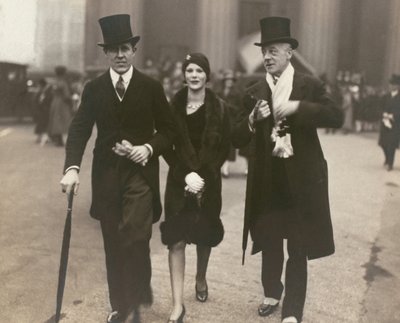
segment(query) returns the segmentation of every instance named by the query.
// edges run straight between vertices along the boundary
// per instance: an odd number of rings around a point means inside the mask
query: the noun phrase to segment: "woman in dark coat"
[[[229,116],[222,100],[217,97],[210,89],[206,88],[206,82],[209,81],[210,69],[208,60],[203,54],[195,53],[186,56],[182,68],[187,86],[178,92],[171,101],[172,110],[175,120],[178,135],[171,151],[164,155],[169,165],[165,197],[165,221],[161,225],[162,241],[169,247],[169,261],[173,302],[173,307],[169,322],[183,322],[185,311],[183,303],[184,270],[185,266],[185,247],[187,243],[193,243],[197,245],[197,269],[195,290],[197,301],[206,302],[208,295],[208,289],[206,279],[206,274],[211,248],[219,244],[223,237],[223,226],[220,218],[221,204],[221,178],[220,169],[227,157],[230,148],[229,131]]]

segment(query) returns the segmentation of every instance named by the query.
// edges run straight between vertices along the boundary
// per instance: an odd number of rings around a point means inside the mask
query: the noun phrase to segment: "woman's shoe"
[[[186,312],[185,307],[186,306],[182,305],[182,311],[180,315],[177,320],[175,320],[169,319],[167,323],[183,323],[183,319],[185,315]]]
[[[196,282],[195,289],[196,295],[196,299],[200,302],[206,302],[208,297],[208,287],[206,282],[206,289],[203,291],[199,291],[197,288],[197,284]]]

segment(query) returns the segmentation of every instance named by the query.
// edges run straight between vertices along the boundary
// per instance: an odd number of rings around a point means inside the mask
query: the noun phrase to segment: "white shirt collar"
[[[120,76],[122,76],[122,78],[124,82],[125,88],[127,88],[129,84],[133,74],[133,66],[131,65],[128,71],[121,75],[114,71],[111,67],[110,70],[110,77],[111,77],[114,88],[115,88],[116,84],[118,81]]]
[[[391,96],[393,97],[397,95],[399,91],[397,90],[393,90],[395,91],[391,91]]]

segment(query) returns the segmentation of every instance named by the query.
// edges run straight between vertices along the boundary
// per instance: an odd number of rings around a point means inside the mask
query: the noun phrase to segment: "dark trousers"
[[[123,316],[135,309],[141,304],[152,304],[151,284],[151,266],[149,240],[151,235],[152,217],[152,191],[143,178],[139,173],[127,173],[121,177],[121,182],[124,186],[122,201],[122,211],[120,215],[110,216],[100,220],[102,231],[104,244],[109,292],[110,301],[112,309],[120,312]]]
[[[303,250],[296,242],[288,238],[287,248],[289,257],[286,264],[285,287],[285,295],[282,307],[282,318],[291,316],[295,316],[300,323],[302,319],[306,294],[307,282],[307,258]],[[284,260],[283,239],[275,238],[262,250],[262,281],[265,297],[274,298],[280,300],[284,287],[281,281],[281,277],[283,268]]]
[[[385,146],[387,147],[383,147],[382,146],[385,157],[385,164],[391,167],[393,167],[395,156],[396,151],[396,147],[389,147]]]

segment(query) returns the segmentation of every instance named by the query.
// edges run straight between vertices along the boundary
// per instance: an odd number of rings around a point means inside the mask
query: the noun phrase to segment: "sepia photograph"
[[[0,260],[0,323],[371,323],[400,323],[400,0],[0,0]]]

